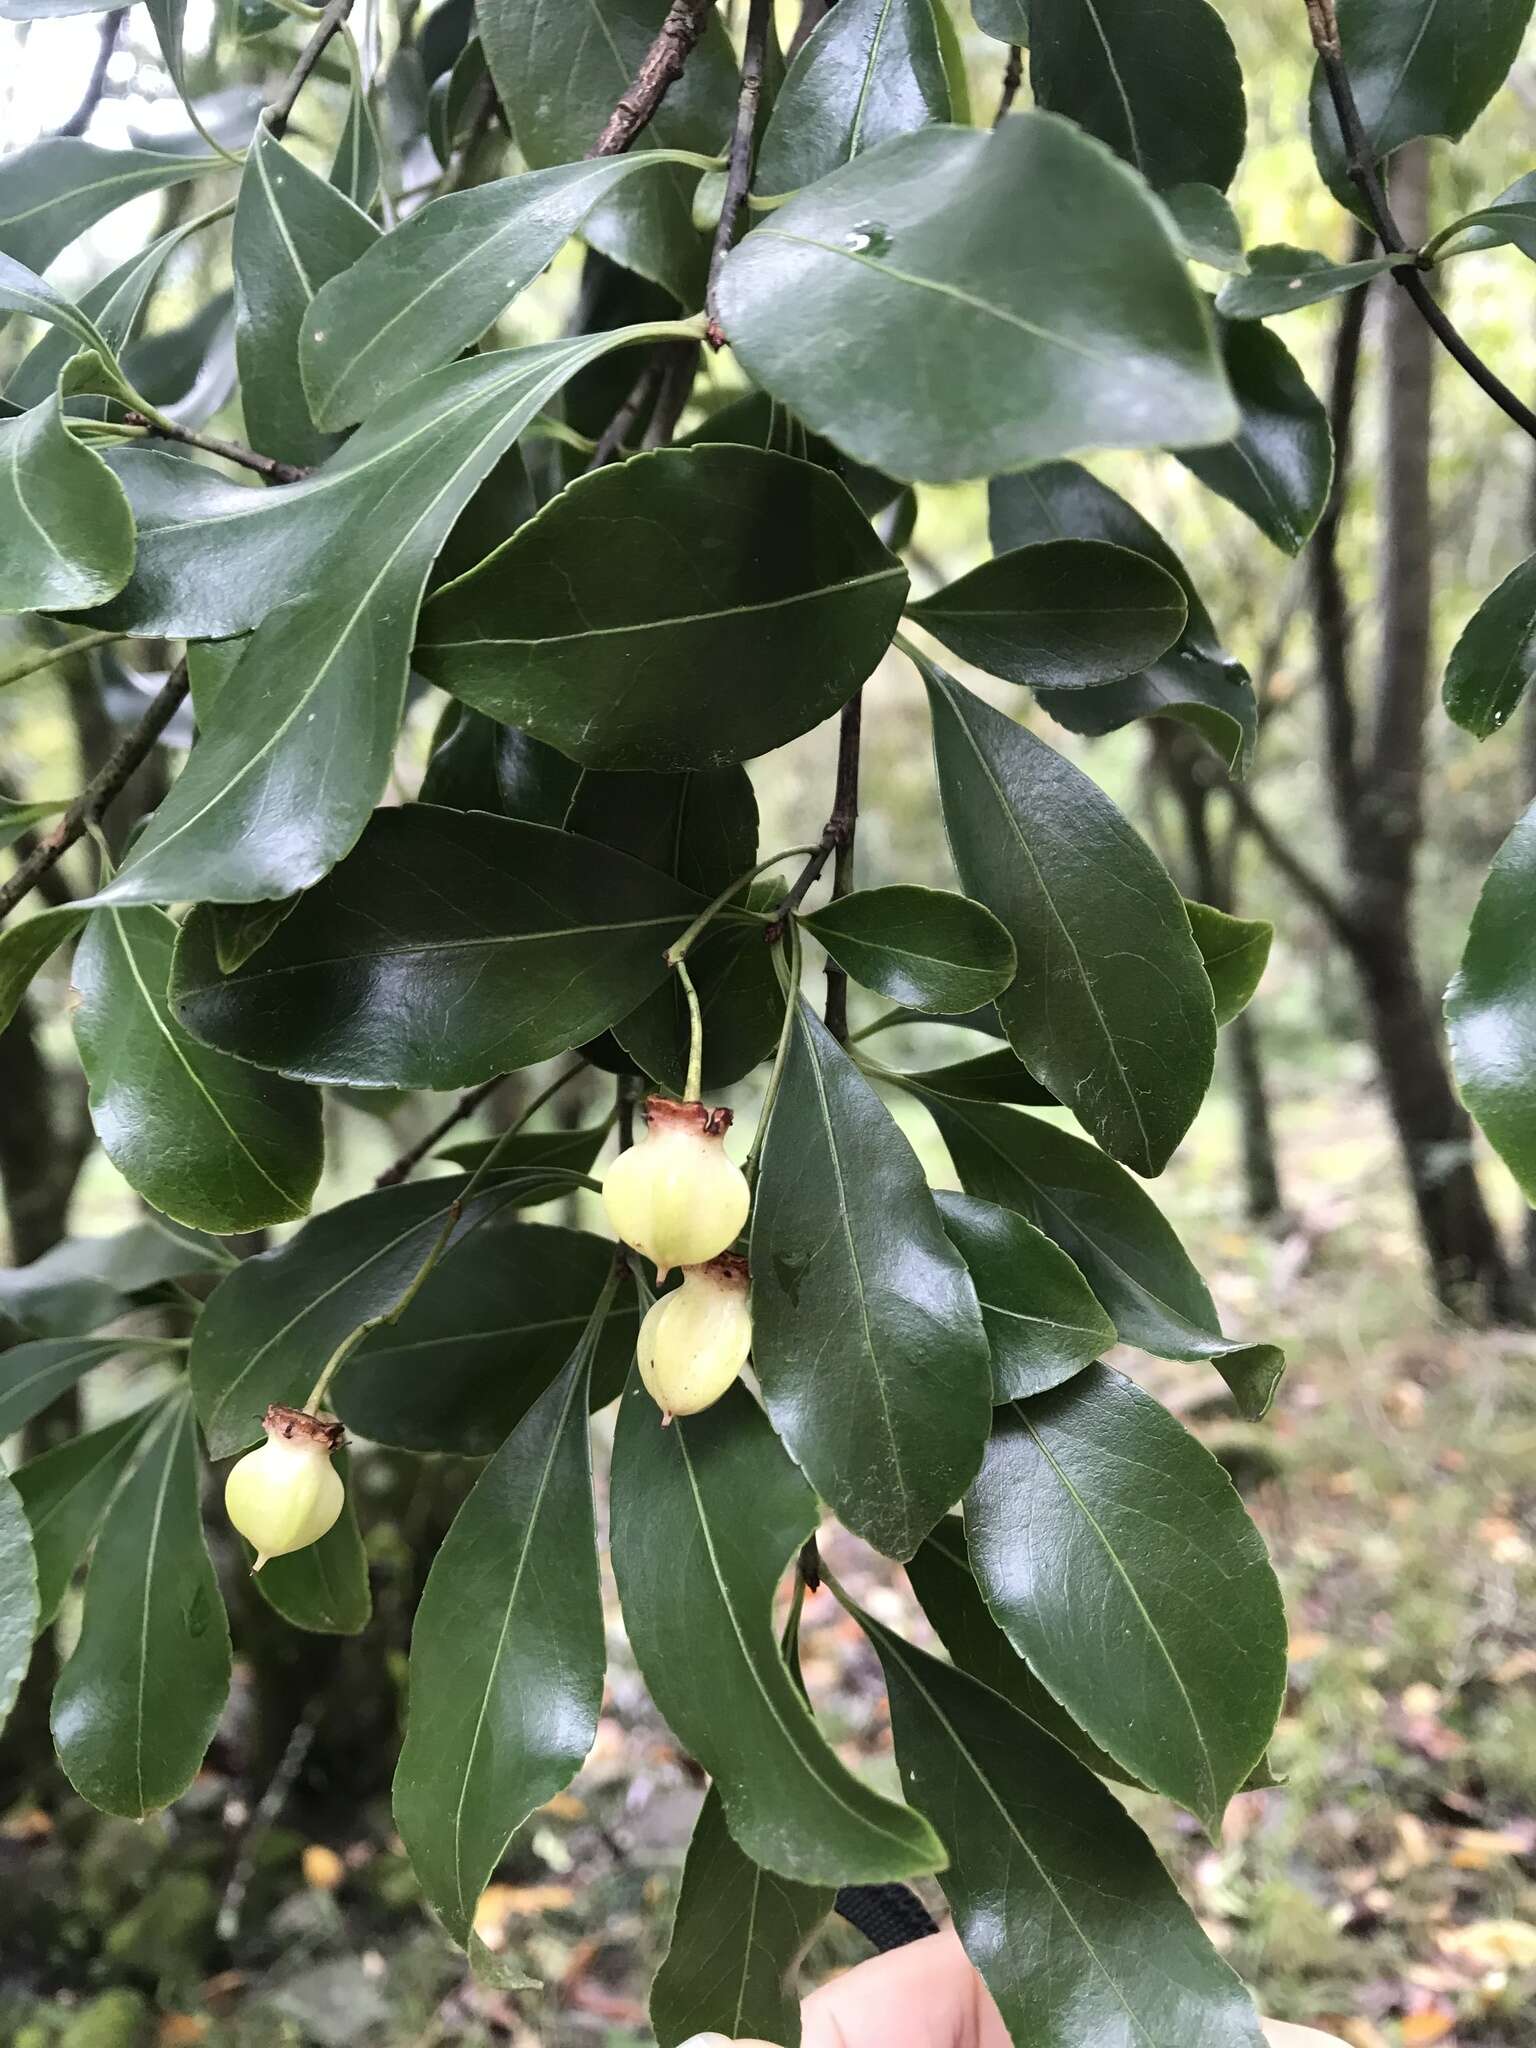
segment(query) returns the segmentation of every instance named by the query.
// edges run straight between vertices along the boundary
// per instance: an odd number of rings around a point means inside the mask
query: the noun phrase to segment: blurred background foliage
[[[1273,1130],[1273,1188],[1256,1179],[1234,1057],[1159,1191],[1234,1327],[1286,1343],[1293,1363],[1270,1424],[1250,1430],[1222,1410],[1199,1373],[1157,1367],[1159,1390],[1226,1460],[1274,1546],[1290,1602],[1294,1684],[1275,1759],[1285,1785],[1239,1798],[1219,1850],[1151,1803],[1148,1817],[1205,1922],[1271,2012],[1327,2025],[1358,2048],[1529,2043],[1536,1971],[1536,1336],[1452,1323],[1432,1300],[1354,977],[1327,924],[1290,889],[1218,795],[1205,808],[1235,906],[1279,928],[1251,1034]],[[355,1643],[299,1637],[233,1586],[241,1662],[229,1721],[192,1796],[143,1828],[90,1815],[51,1768],[45,1726],[21,1713],[0,1748],[0,2041],[41,2048],[645,2041],[640,1987],[665,1940],[669,1900],[700,1787],[649,1708],[617,1637],[599,1746],[579,1782],[525,1829],[482,1908],[482,1930],[546,1982],[541,1996],[481,1991],[424,1914],[389,1822],[388,1799],[410,1613],[432,1550],[467,1482],[464,1468],[373,1453],[357,1469],[377,1601],[374,1626]],[[1226,641],[1254,672],[1264,715],[1252,792],[1279,833],[1331,880],[1338,874],[1303,573],[1168,457],[1095,463],[1181,552]],[[0,1117],[11,1265],[29,1261],[59,1233],[107,1234],[134,1220],[134,1199],[87,1137],[65,1020],[66,965],[56,960],[0,1047]],[[1433,679],[1478,600],[1536,544],[1536,462],[1529,445],[1443,358],[1435,363]],[[1286,241],[1344,256],[1350,225],[1316,177],[1305,121],[1311,58],[1301,0],[1220,0],[1248,79],[1250,144],[1233,196],[1248,242]],[[1422,978],[1436,992],[1450,976],[1487,863],[1536,786],[1536,724],[1483,749],[1430,709],[1425,828],[1415,912]],[[894,658],[867,691],[860,881],[952,882],[929,771],[927,722],[915,674]],[[103,649],[0,692],[3,793],[67,796],[156,682]],[[154,292],[138,380],[210,432],[238,433],[226,223],[188,239]],[[101,49],[99,16],[0,24],[0,145],[14,149],[69,122]],[[189,74],[211,124],[241,137],[300,33],[260,0],[221,0],[217,72],[208,61],[213,8],[188,8]],[[1164,726],[1078,741],[1029,713],[1131,813],[1190,893],[1201,893]],[[1340,540],[1364,674],[1379,630],[1384,302],[1368,313],[1358,451]],[[1535,391],[1536,283],[1517,252],[1465,256],[1445,273],[1457,324],[1517,388]],[[1536,48],[1464,144],[1433,155],[1433,216],[1449,219],[1502,189],[1536,161]],[[408,195],[440,174],[420,136],[424,77],[393,16],[361,5],[356,16],[392,194]],[[811,1602],[806,1674],[849,1758],[891,1771],[878,1675],[848,1625]],[[92,140],[194,146],[141,9],[118,22]],[[317,1207],[357,1191],[450,1105],[336,1094],[328,1101],[328,1166]],[[830,727],[753,764],[766,848],[815,837],[833,779]],[[226,192],[228,178],[133,202],[71,248],[53,274],[73,291]],[[946,581],[987,553],[984,487],[924,490],[910,555],[920,588]],[[572,313],[582,259],[571,249],[500,324],[498,345],[557,334]],[[288,140],[324,170],[347,112],[344,60],[334,46]],[[837,1569],[874,1611],[913,1620],[897,1571],[845,1540]],[[989,118],[1005,58],[957,3],[974,107]],[[1320,305],[1284,322],[1284,337],[1320,389],[1338,308]],[[411,713],[395,794],[416,793],[442,700],[424,688]],[[1513,1246],[1524,1208],[1504,1171],[1479,1149],[1483,1190]],[[607,1082],[595,1072],[561,1101],[572,1125],[605,1115]],[[515,154],[495,127],[474,142],[473,180],[515,169]],[[892,1048],[925,1064],[974,1046],[926,1027]],[[848,1931],[822,1939],[807,1981],[862,1953]],[[926,1119],[897,1106],[936,1179],[951,1179]],[[102,1374],[93,1421],[130,1401],[127,1384]],[[0,371],[13,367],[31,338],[18,321],[0,334]],[[504,1118],[540,1084],[536,1073],[507,1086],[491,1108]],[[127,809],[143,809],[169,765],[154,760]],[[20,624],[0,636],[0,669],[29,647]],[[727,352],[711,370],[722,403],[736,378]],[[1007,686],[966,680],[1016,710]]]

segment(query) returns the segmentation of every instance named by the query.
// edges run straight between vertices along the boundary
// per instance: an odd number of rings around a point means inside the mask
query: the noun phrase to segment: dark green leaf
[[[1224,194],[1210,185],[1197,182],[1178,185],[1161,193],[1162,201],[1173,217],[1186,255],[1193,260],[1225,272],[1244,273],[1248,269],[1241,228],[1234,210]]]
[[[1443,702],[1452,720],[1481,740],[1501,728],[1519,705],[1536,670],[1536,556],[1519,565],[1480,606],[1459,637],[1450,657],[1443,686]]]
[[[45,908],[0,929],[0,1030],[10,1022],[35,975],[54,953],[85,926],[91,913],[71,903]]]
[[[542,1394],[567,1358],[612,1267],[612,1241],[582,1231],[515,1222],[493,1224],[451,1251],[398,1323],[374,1332],[340,1374],[335,1385],[335,1410],[358,1435],[409,1449],[484,1457],[496,1448]],[[593,1399],[600,1406],[616,1396],[633,1355],[636,1325],[632,1296],[616,1301],[602,1328],[593,1368]]]
[[[975,1680],[920,1652],[866,1616],[860,1617],[881,1658],[891,1701],[897,1755],[905,1781],[931,1803],[951,1860],[941,1879],[962,1941],[996,2002],[1011,2039],[1042,2048],[1141,2048],[1153,2042],[1188,2048],[1263,2048],[1264,2036],[1241,1982],[1216,1952],[1147,1841],[1112,1793],[1097,1782],[1063,1747]]]
[[[892,638],[907,588],[906,571],[879,541],[845,489],[821,468],[764,450],[704,444],[642,455],[579,479],[469,576],[436,592],[424,610],[416,665],[454,695],[526,730],[587,766],[618,770],[707,768],[741,760],[781,745],[837,711],[874,669]]]
[[[767,194],[784,194],[811,184],[878,143],[951,117],[950,97],[936,27],[933,0],[840,0],[799,50],[778,96],[756,161],[755,189]]]
[[[575,789],[587,772],[545,744],[450,699],[444,713],[446,735],[435,747],[421,788],[421,801],[457,809],[481,809],[530,823],[565,828]]]
[[[1532,10],[1532,0],[1487,0],[1477,6],[1444,6],[1440,0],[1397,0],[1385,7],[1377,0],[1338,0],[1337,17],[1343,60],[1374,160],[1383,161],[1412,139],[1436,135],[1460,141],[1504,81],[1518,53]],[[1341,202],[1364,215],[1364,202],[1348,176],[1336,115],[1319,65],[1312,89],[1312,135],[1319,168]]]
[[[1123,548],[1089,540],[1060,540],[1004,552],[908,610],[912,616],[963,659],[1007,680],[1040,688],[1084,688],[1133,674],[1161,657],[1183,637],[1188,621],[1188,602],[1183,589],[1166,569]]]
[[[480,1476],[435,1559],[412,1628],[409,1720],[394,1786],[394,1817],[424,1892],[456,1941],[468,1943],[478,1899],[513,1834],[533,1810],[565,1786],[592,1747],[601,1703],[606,1654],[596,1542],[587,1413],[595,1324]]]
[[[247,904],[215,904],[208,907],[213,928],[216,958],[221,972],[234,973],[259,951],[301,899],[296,896],[285,899]]]
[[[372,1614],[372,1597],[365,1550],[357,1522],[348,1454],[339,1450],[332,1461],[348,1490],[341,1515],[324,1536],[304,1549],[269,1559],[254,1581],[267,1604],[297,1628],[316,1633],[354,1636],[366,1628]]]
[[[786,1564],[817,1526],[816,1500],[746,1390],[738,1385],[710,1410],[667,1426],[635,1377],[621,1400],[612,1471],[612,1553],[627,1632],[655,1703],[680,1741],[715,1779],[732,1836],[749,1858],[769,1870],[811,1885],[882,1882],[933,1870],[943,1853],[922,1815],[884,1799],[847,1771],[825,1744],[773,1638],[772,1594]]]
[[[330,182],[356,206],[365,210],[372,205],[379,183],[379,145],[373,117],[354,71],[346,119],[330,172]]]
[[[1073,1377],[1117,1341],[1116,1329],[1091,1292],[1080,1270],[1060,1247],[1017,1213],[971,1196],[940,1192],[936,1199],[945,1231],[966,1262],[977,1292],[992,1357],[993,1399],[999,1403],[1046,1391]]]
[[[194,1421],[190,1401],[173,1402],[155,1429],[137,1469],[108,1510],[88,1574],[80,1638],[59,1679],[52,1707],[52,1729],[61,1764],[75,1789],[102,1811],[140,1820],[179,1797],[197,1773],[226,1701],[231,1665],[228,1626],[201,1525]]]
[[[1200,481],[1238,507],[1279,547],[1296,555],[1314,530],[1327,501],[1333,473],[1333,445],[1327,415],[1282,341],[1258,323],[1218,319],[1217,328],[1223,359],[1240,408],[1241,422],[1237,437],[1224,447],[1181,452],[1180,458]]]
[[[231,976],[219,975],[207,909],[193,911],[178,946],[172,988],[174,1013],[200,1040],[302,1079],[352,1085],[444,1088],[467,1085],[551,1057],[623,1018],[667,973],[661,955],[703,905],[698,897],[658,871],[573,834],[484,815],[420,805],[378,812],[358,846],[334,874],[306,894],[259,953]]]
[[[172,1013],[166,994],[178,929],[159,909],[94,911],[73,959],[72,982],[78,999],[71,1015],[75,1040],[90,1088],[91,1120],[108,1157],[143,1199],[174,1220],[214,1232],[246,1231],[306,1214],[324,1162],[321,1105],[317,1092],[262,1072],[190,1039]]]
[[[56,384],[58,371],[77,343],[101,349],[104,354],[111,354],[110,346],[87,313],[30,268],[0,252],[0,311],[21,313],[60,330],[58,361],[52,373],[28,396],[16,388],[20,372],[8,379],[5,395],[21,407],[44,397]]]
[[[770,1417],[796,1462],[848,1527],[890,1556],[905,1558],[970,1482],[991,1422],[991,1382],[987,1341],[971,1276],[947,1236],[913,1149],[866,1081],[802,999],[762,1157],[751,1234],[753,1356]]]
[[[1170,653],[1138,676],[1085,693],[1040,692],[1041,707],[1070,730],[1100,735],[1137,718],[1164,715],[1194,725],[1231,768],[1247,758],[1256,734],[1258,713],[1245,670],[1222,647],[1212,622],[1183,565],[1159,534],[1130,504],[1076,463],[1045,464],[1020,476],[994,480],[989,492],[992,543],[997,552],[1061,537],[1096,538],[1127,547],[1164,567],[1182,586],[1189,606],[1187,629]]]
[[[1439,230],[1426,245],[1425,254],[1438,262],[1472,251],[1512,244],[1528,257],[1536,261],[1536,174],[1526,173],[1489,204]]]
[[[259,123],[246,157],[234,221],[231,255],[235,290],[236,344],[243,415],[250,441],[264,453],[301,465],[316,465],[337,447],[336,436],[320,430],[306,402],[300,367],[300,337],[307,313],[321,288],[364,256],[378,238],[378,228],[332,183],[328,183],[272,137],[264,122]],[[451,360],[456,348],[433,361]],[[350,423],[325,419],[325,427]]]
[[[87,1340],[71,1337],[20,1344],[0,1353],[0,1439],[12,1434],[95,1366],[122,1353],[125,1343],[114,1338]]]
[[[1536,898],[1536,808],[1527,810],[1499,851],[1478,901],[1460,967],[1447,993],[1446,1010],[1453,1065],[1465,1102],[1530,1201],[1536,1203],[1536,1038],[1536,948],[1533,944],[1532,905]]]
[[[12,1480],[0,1472],[0,1728],[4,1725],[30,1664],[33,1640],[39,1623],[39,1592],[29,1524],[22,1500]]]
[[[689,1847],[668,1950],[652,1986],[649,2015],[659,2048],[674,2048],[703,2031],[770,2037],[784,2048],[800,2048],[800,2007],[793,1980],[800,1956],[834,1905],[832,1891],[798,1884],[757,1867],[732,1840],[717,1791],[706,1794]]]
[[[87,1550],[149,1423],[162,1411],[153,1404],[117,1422],[63,1444],[18,1468],[13,1477],[31,1527],[39,1600],[38,1629],[44,1629],[54,1620],[75,1570]]]
[[[965,1503],[971,1562],[990,1609],[1016,1648],[1079,1725],[1144,1784],[1178,1799],[1217,1837],[1224,1807],[1264,1755],[1285,1694],[1287,1637],[1282,1598],[1262,1540],[1221,1466],[1166,1410],[1122,1375],[1096,1365],[1064,1386],[1000,1412],[980,1476]]]
[[[905,884],[855,892],[835,900],[802,920],[835,960],[858,982],[891,1000],[942,1014],[978,1006],[1000,995],[1013,979],[1017,963],[1013,942],[994,916],[977,903],[951,892]]]
[[[1204,0],[1028,0],[1030,79],[1036,103],[1079,124],[1135,167],[1154,188],[1198,181],[1224,192],[1237,170],[1245,143],[1246,115],[1242,76],[1231,36],[1216,9]]]
[[[1222,287],[1216,302],[1219,316],[1230,321],[1265,319],[1338,296],[1387,273],[1393,266],[1413,259],[1400,255],[1387,255],[1340,264],[1320,253],[1283,244],[1259,246],[1249,251],[1249,275],[1228,280]]]
[[[782,1025],[784,998],[778,982],[771,949],[763,943],[763,926],[718,923],[689,951],[688,964],[696,987],[704,1029],[703,1086],[707,1095],[732,1086],[772,1053]],[[685,1089],[691,1028],[685,998],[675,976],[668,976],[666,983],[613,1027],[614,1037],[634,1066],[667,1092],[681,1097]],[[756,908],[770,907],[782,894],[782,885],[769,889],[755,886],[752,899]]]
[[[939,125],[882,145],[802,192],[745,236],[720,272],[720,322],[748,374],[846,452],[898,478],[942,482],[993,474],[1082,448],[1201,444],[1230,438],[1236,419],[1205,313],[1170,235],[1168,220],[1136,177],[1063,120],[1028,112],[986,134]]]
[[[1124,1340],[1160,1357],[1211,1361],[1226,1380],[1246,1417],[1259,1420],[1270,1405],[1284,1365],[1283,1353],[1270,1344],[1247,1344],[1224,1336],[1208,1291],[1172,1228],[1140,1185],[1095,1147],[1045,1122],[1010,1108],[923,1095],[967,1191],[1017,1211],[1046,1232],[1072,1257]]]
[[[1028,45],[1028,0],[972,0],[971,10],[977,26],[984,33],[1001,41]]]
[[[495,1175],[532,1176],[533,1169],[548,1168],[564,1172],[589,1173],[610,1128],[605,1124],[568,1131],[558,1130],[522,1133],[510,1138],[488,1138],[463,1141],[443,1148],[437,1155],[469,1171],[478,1167],[496,1150]],[[527,1188],[510,1195],[509,1207],[525,1207],[570,1193],[570,1182],[553,1178],[541,1184],[531,1177]]]
[[[110,616],[114,622],[157,635],[220,639],[257,627],[236,675],[168,796],[106,894],[116,902],[247,901],[283,897],[316,881],[354,843],[387,781],[398,731],[416,610],[432,560],[486,473],[572,372],[601,352],[655,331],[642,328],[469,358],[419,380],[380,411],[311,478],[275,492],[213,482],[181,459],[134,450],[115,459],[141,516],[137,572]]]
[[[936,1527],[907,1566],[908,1578],[925,1614],[956,1665],[986,1685],[1068,1750],[1093,1773],[1127,1784],[1137,1782],[1083,1733],[1032,1672],[992,1617],[972,1571],[961,1517],[948,1516]]]
[[[0,422],[0,613],[92,607],[113,596],[125,584],[134,565],[134,523],[124,491],[100,456],[69,433],[57,390],[27,412]]]
[[[236,1265],[212,1295],[194,1330],[189,1364],[192,1388],[210,1456],[220,1460],[260,1440],[262,1415],[272,1401],[301,1406],[335,1348],[365,1321],[394,1309],[449,1223],[451,1206],[465,1186],[460,1176],[371,1192],[315,1217],[285,1243]],[[472,1228],[493,1196],[472,1205],[454,1235]]]
[[[678,154],[652,149],[608,159],[564,164],[443,196],[412,215],[318,292],[303,324],[301,351],[304,386],[314,418],[326,428],[341,428],[365,418],[415,378],[446,363],[475,341],[553,258],[587,215],[635,171],[670,166]]]
[[[1186,899],[1185,908],[1212,987],[1218,1027],[1228,1023],[1245,1009],[1257,990],[1266,967],[1274,935],[1274,926],[1266,921],[1240,919],[1202,903]]]
[[[1145,1175],[1161,1172],[1199,1107],[1213,1073],[1216,1029],[1211,992],[1181,899],[1160,862],[1093,782],[1032,735],[925,663],[946,832],[963,885],[1001,919],[1018,950],[1019,973],[997,1006],[1016,1053],[1112,1154]]]
[[[541,0],[480,0],[475,15],[493,80],[525,161],[534,169],[566,164],[583,157],[597,140],[619,97],[628,89],[667,15],[670,0],[604,0],[600,19],[587,7],[546,7]],[[677,168],[625,185],[585,222],[584,237],[594,248],[667,288],[683,303],[695,302],[704,276],[706,247],[691,221],[691,200],[699,173]],[[650,146],[715,154],[726,146],[735,100],[738,73],[720,20],[711,13],[704,34],[644,134]]]
[[[1009,1047],[945,1066],[921,1070],[908,1076],[914,1084],[938,1094],[953,1096],[963,1100],[1042,1106],[1055,1105],[1056,1097],[1030,1074]]]
[[[135,149],[109,150],[75,137],[47,137],[9,156],[0,166],[0,250],[40,274],[75,238],[133,198],[197,177],[220,166],[220,159]]]
[[[0,1272],[0,1313],[40,1336],[73,1335],[113,1319],[132,1297],[147,1293],[166,1281],[232,1268],[235,1259],[216,1241],[155,1216],[109,1237],[70,1237],[25,1267]]]
[[[904,487],[881,473],[849,459],[822,436],[807,433],[804,427],[765,392],[751,391],[710,413],[700,424],[680,439],[678,445],[693,446],[706,442],[725,442],[776,450],[832,470],[870,518],[887,509],[903,493]],[[895,549],[906,543],[891,540]]]

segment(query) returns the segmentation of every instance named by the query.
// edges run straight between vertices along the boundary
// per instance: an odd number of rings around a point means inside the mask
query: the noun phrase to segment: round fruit
[[[225,1503],[230,1522],[258,1552],[253,1569],[259,1571],[269,1559],[308,1547],[325,1535],[338,1519],[344,1502],[344,1486],[330,1459],[342,1438],[342,1427],[290,1407],[274,1403],[263,1418],[268,1441],[239,1459],[226,1478]]]
[[[733,1255],[724,1254],[703,1265],[685,1267],[682,1286],[655,1302],[642,1321],[637,1343],[637,1363],[646,1388],[668,1416],[696,1414],[716,1402],[736,1380],[748,1359],[751,1343],[747,1261]]]
[[[662,1280],[672,1268],[701,1265],[727,1249],[743,1229],[751,1202],[746,1177],[725,1152],[723,1137],[731,1122],[730,1110],[651,1097],[643,1105],[646,1135],[611,1163],[604,1177],[603,1200],[616,1235],[654,1262]]]

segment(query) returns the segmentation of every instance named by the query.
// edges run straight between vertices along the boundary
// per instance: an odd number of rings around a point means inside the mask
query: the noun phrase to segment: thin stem
[[[696,988],[684,962],[681,958],[672,963],[684,992],[690,1019],[690,1044],[684,1100],[691,1103],[701,1102],[702,1095],[703,1021]]]
[[[266,110],[265,115],[268,131],[276,140],[284,135],[298,98],[333,37],[340,31],[352,6],[352,0],[330,0],[278,97]]]
[[[651,353],[631,388],[599,437],[587,466],[587,473],[601,468],[624,452],[626,440],[637,423],[652,404],[659,390],[666,366],[666,344]]]
[[[713,347],[720,347],[726,339],[719,325],[717,294],[720,269],[733,244],[741,210],[751,180],[758,109],[761,96],[767,39],[772,17],[772,0],[750,0],[743,52],[736,115],[729,152],[726,185],[711,252],[705,301],[709,322],[706,335]]]
[[[691,52],[704,32],[713,8],[713,0],[674,0],[633,81],[621,96],[588,156],[594,158],[624,154],[650,121],[671,87],[681,76]]]
[[[127,412],[127,425],[145,427],[152,434],[208,453],[257,473],[275,484],[291,484],[302,480],[311,473],[307,468],[264,455],[241,444],[189,429],[156,410],[145,410],[142,404]]]
[[[1334,0],[1305,0],[1313,41],[1339,124],[1350,179],[1358,188],[1382,247],[1390,255],[1411,253],[1394,218],[1344,61]],[[1417,263],[1394,266],[1389,275],[1406,293],[1447,352],[1496,405],[1531,438],[1536,439],[1536,414],[1501,380],[1463,338],[1430,289]]]
[[[453,1128],[470,1117],[510,1076],[499,1075],[467,1092],[448,1114],[422,1139],[403,1153],[375,1179],[374,1188],[380,1189],[401,1183]],[[529,1120],[574,1078],[585,1069],[586,1061],[578,1061],[533,1098],[500,1136],[497,1146],[523,1129]]]
[[[802,971],[802,950],[798,927],[793,921],[789,926],[789,963],[785,965],[782,954],[775,956],[775,963],[786,998],[784,1018],[756,1129],[743,1170],[749,1184],[754,1183],[763,1146],[784,1073],[796,1017]]]
[[[0,889],[0,919],[9,913],[104,813],[157,742],[165,728],[188,694],[189,682],[185,657],[174,666],[137,725],[123,738],[59,822]]]
[[[651,418],[641,444],[647,450],[668,446],[671,442],[692,389],[700,353],[699,338],[664,345],[660,352],[663,358],[660,386]]]
[[[1003,80],[1000,99],[993,126],[998,126],[1011,111],[1022,84],[1023,74],[1023,49],[1018,43],[1010,44]]]
[[[80,102],[73,113],[54,133],[60,137],[80,137],[84,135],[105,94],[110,66],[128,10],[120,8],[105,15],[99,25],[98,44],[90,76]]]
[[[844,707],[840,723],[837,775],[832,819],[839,823],[831,893],[833,901],[850,893],[853,885],[853,866],[857,823],[862,721],[862,689]],[[824,1016],[829,1031],[840,1044],[847,1041],[847,972],[829,959],[826,970],[826,1000]]]
[[[124,632],[100,629],[22,657],[9,667],[0,671],[0,690],[75,655],[87,653],[95,648],[131,637]]]
[[[782,850],[763,860],[735,878],[723,889],[666,952],[664,958],[668,966],[677,966],[715,918],[744,890],[759,876],[785,859],[815,854],[819,848],[814,846],[797,846]]]

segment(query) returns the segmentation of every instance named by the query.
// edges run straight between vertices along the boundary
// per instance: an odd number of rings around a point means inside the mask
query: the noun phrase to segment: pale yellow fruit
[[[337,1521],[344,1503],[344,1484],[331,1464],[331,1455],[341,1438],[341,1428],[294,1409],[274,1404],[263,1419],[268,1441],[236,1462],[225,1481],[225,1506],[231,1523],[258,1552],[253,1569],[259,1571],[269,1559],[296,1552],[318,1541]]]
[[[686,1267],[681,1287],[655,1302],[642,1322],[637,1341],[637,1362],[645,1387],[667,1415],[689,1416],[709,1407],[730,1388],[747,1362],[751,1345],[751,1320],[748,1306],[746,1261],[726,1254],[705,1265]]]
[[[610,1164],[603,1179],[603,1201],[617,1236],[654,1262],[662,1279],[674,1267],[700,1266],[728,1248],[740,1233],[750,1208],[750,1192],[744,1174],[726,1153],[722,1137],[730,1122],[730,1111],[652,1097],[643,1106],[646,1134]]]

